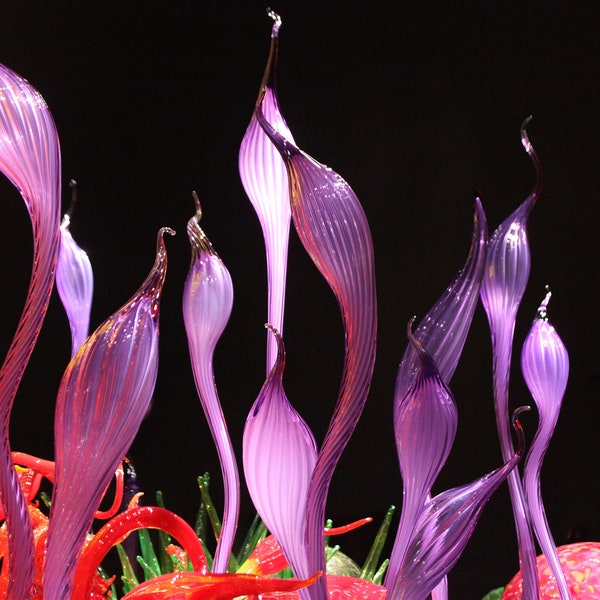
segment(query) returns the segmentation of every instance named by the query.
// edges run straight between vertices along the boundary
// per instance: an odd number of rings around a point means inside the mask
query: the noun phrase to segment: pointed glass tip
[[[526,129],[533,117],[532,115],[529,115],[522,123],[520,130],[522,144],[527,152],[530,153],[533,148],[529,139]]]
[[[200,200],[198,195],[196,191],[192,191],[192,196],[195,204],[196,212],[193,218],[195,219],[196,223],[199,223],[202,217],[202,210]]]
[[[547,312],[547,308],[552,295],[549,285],[545,285],[546,294],[544,298],[539,306],[537,310],[536,316],[536,320],[542,320],[547,321],[548,319]]]
[[[277,38],[282,21],[281,17],[274,11],[270,8],[267,8],[267,15],[274,20],[271,35],[272,38]]]

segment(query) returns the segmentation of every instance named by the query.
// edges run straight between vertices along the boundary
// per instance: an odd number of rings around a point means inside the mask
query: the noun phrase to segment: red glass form
[[[548,319],[547,309],[551,294],[549,290],[546,296],[538,309],[536,317],[522,348],[521,361],[523,375],[538,409],[539,419],[538,428],[526,458],[523,473],[523,485],[525,497],[533,527],[541,549],[555,577],[561,600],[570,600],[571,596],[546,516],[541,491],[540,479],[542,463],[556,426],[569,375],[569,360],[567,351],[560,337]]]
[[[11,570],[11,581],[8,592],[9,596],[20,599],[30,596],[35,576],[34,540],[27,507],[13,465],[8,435],[9,418],[16,393],[45,316],[54,280],[54,271],[58,254],[61,179],[60,174],[60,148],[54,121],[42,96],[26,81],[7,67],[0,64],[0,169],[21,193],[31,219],[33,238],[33,267],[25,304],[15,334],[0,370],[0,502],[5,510],[7,526],[10,532],[8,557]]]
[[[251,596],[271,592],[284,592],[292,590],[297,590],[313,583],[320,574],[306,580],[290,579],[281,579],[243,574],[203,574],[195,572],[185,572],[187,573],[168,574],[157,577],[147,581],[125,595],[122,600],[230,600],[238,597]]]
[[[236,531],[240,507],[239,475],[235,455],[217,392],[213,368],[213,356],[216,345],[230,317],[233,301],[233,288],[230,274],[200,227],[201,210],[197,195],[194,194],[197,212],[188,222],[187,230],[192,252],[191,264],[185,283],[183,297],[183,314],[195,383],[218,453],[224,484],[224,510],[221,530],[213,564],[213,572],[226,573]]]
[[[88,600],[93,577],[109,550],[116,544],[120,543],[134,531],[146,528],[158,529],[167,533],[177,539],[186,551],[191,563],[198,574],[206,575],[207,569],[207,562],[204,547],[192,528],[182,519],[173,513],[163,508],[146,506],[140,507],[136,506],[128,509],[116,516],[103,526],[94,536],[82,553],[78,564],[75,579],[75,583],[71,600]]]
[[[600,562],[600,542],[581,542],[558,547],[557,552],[562,568],[566,575],[567,584],[572,597],[578,600],[597,600],[600,596],[600,570],[598,566]],[[544,555],[539,555],[536,562],[540,580],[540,600],[557,600],[561,595],[552,572]],[[501,600],[520,600],[522,596],[522,578],[519,572],[505,588],[502,594]]]
[[[92,334],[70,362],[62,378],[58,393],[55,420],[55,482],[53,490],[45,571],[45,600],[61,600],[70,596],[78,557],[97,508],[114,472],[128,450],[148,409],[154,388],[158,365],[158,329],[160,297],[166,272],[167,258],[163,235],[174,231],[164,227],[158,234],[156,259],[153,268],[140,288],[128,302],[108,319]]]
[[[538,158],[528,138],[525,128],[529,119],[521,127],[521,138],[523,145],[533,162],[536,172],[536,181],[533,191],[517,209],[500,224],[489,240],[485,274],[481,288],[481,298],[487,315],[491,333],[493,357],[493,379],[496,420],[503,460],[508,461],[514,453],[510,429],[508,394],[513,338],[517,312],[525,290],[530,270],[530,255],[527,231],[528,217],[540,194],[542,185],[541,168]],[[519,547],[519,555],[524,582],[523,600],[538,600],[537,571],[535,567],[535,547],[519,473],[515,469],[508,478]]]
[[[285,165],[279,153],[262,129],[254,112],[241,144],[239,155],[239,170],[242,183],[260,221],[265,242],[268,279],[268,312],[267,321],[283,335],[285,292],[290,221],[291,217],[288,180]],[[262,110],[266,119],[276,131],[293,142],[293,137],[279,109],[276,87],[276,69],[278,49],[278,34],[282,19],[271,11],[270,15],[274,20],[271,35],[270,51],[261,86]],[[267,349],[266,370],[267,376],[275,361],[277,350],[275,336],[267,335]]]

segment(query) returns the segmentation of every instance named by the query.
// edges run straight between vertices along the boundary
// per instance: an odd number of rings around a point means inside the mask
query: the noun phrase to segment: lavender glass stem
[[[538,157],[529,141],[525,128],[528,118],[521,127],[521,141],[533,162],[536,173],[536,182],[532,193],[495,231],[488,243],[486,274],[482,282],[481,297],[488,319],[491,333],[493,356],[493,381],[496,421],[503,459],[507,462],[514,453],[510,432],[508,392],[514,330],[517,312],[525,290],[530,270],[530,255],[527,234],[527,219],[541,191],[542,182],[541,169]],[[519,474],[516,469],[507,476],[518,538],[520,563],[523,576],[523,600],[536,600],[539,596],[538,576],[535,558],[536,552]]]
[[[541,493],[540,479],[542,463],[558,420],[560,410],[567,383],[569,370],[569,361],[567,351],[558,334],[548,320],[547,307],[551,295],[549,291],[538,309],[537,315],[523,346],[521,357],[522,370],[527,384],[538,408],[539,424],[524,465],[523,482],[525,497],[536,536],[543,553],[552,571],[562,600],[571,600],[571,594],[557,552],[547,519]]]
[[[184,289],[183,302],[183,313],[195,383],[217,450],[221,467],[224,489],[224,506],[221,532],[217,544],[212,570],[216,573],[226,573],[238,523],[240,504],[239,475],[235,454],[217,392],[213,367],[214,349],[230,317],[233,301],[233,288],[230,274],[199,226],[201,212],[198,197],[194,194],[197,212],[188,222],[187,230],[192,252],[192,261]]]

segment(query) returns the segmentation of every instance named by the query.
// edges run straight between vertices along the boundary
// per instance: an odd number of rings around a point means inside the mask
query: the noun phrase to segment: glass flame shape
[[[521,407],[513,413],[513,425],[518,437],[518,445],[515,454],[501,467],[466,485],[446,491],[432,498],[426,505],[416,526],[415,532],[401,569],[398,584],[394,591],[388,590],[388,599],[393,600],[425,600],[434,588],[450,570],[458,560],[468,541],[488,500],[519,462],[524,452],[525,440],[518,416],[524,410],[529,410],[529,407]]]
[[[264,89],[258,101],[255,113],[260,125],[279,151],[284,161],[290,184],[290,198],[293,222],[303,246],[331,288],[339,304],[345,331],[345,357],[342,379],[334,412],[321,447],[308,493],[306,543],[309,560],[309,572],[299,575],[305,577],[326,567],[322,531],[325,518],[325,506],[330,482],[339,459],[361,415],[370,387],[375,357],[377,318],[375,276],[373,248],[370,230],[363,208],[353,190],[339,174],[309,156],[275,130],[261,112],[266,94]],[[307,591],[311,598],[326,598],[326,583],[321,579]]]
[[[9,560],[11,571],[9,597],[24,598],[29,596],[35,577],[34,544],[28,511],[12,462],[8,433],[9,418],[16,393],[37,338],[47,309],[54,280],[54,272],[58,251],[60,210],[60,147],[53,118],[42,96],[26,81],[4,65],[0,65],[0,170],[21,193],[31,219],[33,238],[33,251],[32,272],[25,303],[15,334],[0,370],[0,444],[0,503],[5,511],[7,527],[9,531]]]
[[[299,577],[310,568],[307,559],[304,537],[308,488],[317,457],[317,447],[310,429],[290,404],[284,392],[282,380],[285,363],[285,351],[282,337],[272,326],[266,325],[278,343],[278,352],[275,363],[248,415],[243,434],[243,457],[244,471],[248,490],[259,515],[278,542],[295,575]]]
[[[289,233],[291,216],[288,180],[284,163],[280,155],[260,126],[254,112],[242,141],[239,153],[239,171],[243,186],[259,218],[265,242],[268,277],[268,321],[283,335],[284,309]],[[278,48],[278,33],[281,22],[280,17],[270,10],[269,15],[274,19],[269,56],[261,85],[262,110],[266,119],[276,131],[293,142],[293,137],[280,111],[275,83]],[[267,375],[274,364],[277,350],[275,337],[268,334],[266,369]]]
[[[546,516],[541,494],[540,477],[542,463],[556,425],[567,383],[569,371],[569,360],[567,351],[560,337],[548,319],[547,308],[551,295],[549,291],[538,309],[536,317],[522,348],[521,359],[522,371],[527,385],[538,408],[539,418],[538,428],[526,458],[523,474],[523,484],[526,502],[537,539],[555,578],[562,600],[570,599],[571,595],[561,566]]]
[[[159,230],[155,263],[144,283],[129,301],[101,325],[78,351],[67,367],[59,386],[55,419],[55,476],[48,534],[47,558],[44,573],[44,600],[59,600],[70,597],[77,560],[103,494],[120,462],[128,450],[149,407],[155,384],[158,366],[158,334],[160,297],[167,267],[167,256],[163,237],[164,233],[174,233],[170,228]]]
[[[188,222],[187,231],[192,253],[191,265],[185,282],[183,297],[183,314],[193,372],[197,390],[218,452],[224,484],[224,511],[221,530],[213,564],[213,571],[217,573],[226,572],[233,544],[239,516],[239,476],[235,455],[217,392],[213,368],[213,356],[216,345],[230,317],[233,301],[233,286],[229,272],[200,227],[201,210],[197,195],[194,194],[197,212]]]
[[[480,199],[476,197],[472,238],[467,258],[464,265],[436,303],[419,324],[413,333],[414,337],[432,357],[443,381],[448,385],[453,375],[461,355],[478,301],[481,282],[483,277],[486,263],[487,223]],[[402,358],[397,376],[395,395],[398,399],[403,398],[415,378],[421,363],[418,353],[413,344],[409,343]]]
[[[528,217],[541,192],[542,182],[541,168],[538,157],[529,140],[525,128],[531,116],[521,126],[521,140],[535,167],[536,181],[533,191],[515,211],[500,224],[491,237],[488,244],[486,271],[481,287],[481,297],[487,316],[491,333],[493,357],[493,383],[496,420],[503,460],[507,462],[514,453],[510,430],[508,402],[508,392],[514,330],[517,312],[525,290],[530,270],[530,255],[527,231]],[[524,584],[523,600],[535,600],[538,596],[538,579],[535,564],[535,549],[521,482],[517,469],[509,475],[508,480],[518,539],[521,568]]]
[[[402,399],[396,398],[394,427],[400,467],[404,488],[401,517],[384,584],[393,594],[397,587],[400,568],[404,560],[408,546],[413,540],[416,523],[431,493],[432,487],[448,457],[455,437],[458,420],[456,405],[449,389],[443,381],[432,358],[412,335],[409,324],[408,333],[409,341],[417,355],[420,363],[416,378]]]
[[[205,574],[194,572],[182,572],[177,574],[170,573],[153,578],[141,584],[123,596],[123,600],[229,600],[240,597],[256,598],[272,592],[286,592],[292,590],[296,590],[311,584],[320,574],[304,580],[292,579],[282,579],[237,573],[217,574]]]
[[[66,213],[60,227],[60,242],[56,275],[56,284],[59,295],[68,317],[71,331],[72,345],[71,357],[75,354],[88,336],[93,292],[93,274],[90,260],[86,252],[80,248],[73,238],[69,230],[70,222],[70,215]]]

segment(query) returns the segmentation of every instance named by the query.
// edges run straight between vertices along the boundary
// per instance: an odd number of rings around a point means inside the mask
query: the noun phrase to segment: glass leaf
[[[281,579],[234,573],[222,574],[203,574],[195,572],[168,574],[146,581],[124,596],[122,600],[180,600],[184,598],[196,600],[228,600],[239,597],[262,597],[262,593],[296,590],[313,583],[317,576],[305,580],[291,579]]]
[[[513,453],[510,427],[508,394],[514,330],[517,312],[525,290],[530,270],[530,253],[527,232],[528,217],[541,191],[541,170],[538,158],[528,138],[525,127],[530,119],[526,119],[521,128],[521,140],[534,164],[536,172],[536,183],[532,192],[518,208],[498,226],[488,242],[486,271],[481,287],[481,297],[487,316],[492,337],[494,399],[497,427],[503,459],[508,462]],[[524,600],[536,600],[538,592],[537,573],[535,566],[535,548],[519,474],[516,469],[508,478],[518,540],[520,559],[524,575]]]
[[[57,258],[60,211],[60,147],[54,121],[42,96],[26,81],[4,65],[0,65],[0,169],[21,193],[31,219],[33,234],[33,267],[26,302],[14,337],[0,371],[0,422],[2,426],[0,460],[0,496],[10,534],[8,555],[11,569],[9,597],[24,598],[29,596],[35,578],[34,543],[27,507],[14,472],[8,435],[8,425],[13,402],[25,368],[37,339],[47,309],[54,280],[54,270]]]
[[[515,453],[507,463],[477,480],[466,485],[443,492],[432,499],[427,503],[416,526],[415,534],[407,551],[396,586],[388,586],[389,597],[395,600],[425,600],[437,584],[450,570],[458,560],[470,537],[486,504],[496,490],[517,465],[523,454],[525,443],[523,432],[517,417],[520,412],[529,408],[524,406],[516,411],[513,416],[513,425],[518,436],[518,447]]]
[[[239,477],[235,455],[216,388],[213,367],[213,356],[216,345],[230,317],[233,301],[233,286],[229,272],[198,225],[201,215],[200,205],[195,194],[197,213],[188,223],[187,229],[192,251],[192,261],[185,283],[183,297],[183,314],[195,383],[219,456],[224,485],[224,510],[221,530],[213,564],[213,572],[226,572],[236,531],[239,514]]]
[[[487,227],[485,215],[480,200],[476,197],[472,239],[467,258],[464,265],[450,285],[446,289],[443,294],[415,329],[414,336],[432,357],[443,381],[448,384],[452,378],[460,357],[470,327],[479,296],[480,287],[484,272],[486,261]],[[416,375],[420,362],[413,344],[408,344],[400,364],[396,382],[395,396],[399,399],[403,398]]]
[[[356,426],[368,394],[374,365],[377,317],[374,261],[371,234],[365,214],[359,201],[353,190],[339,174],[305,154],[273,128],[262,113],[262,102],[260,98],[255,114],[261,126],[279,151],[285,163],[290,183],[290,197],[293,222],[304,247],[334,293],[339,305],[344,325],[346,348],[343,374],[336,406],[320,451],[309,491],[307,509],[307,549],[309,557],[309,571],[303,576],[325,569],[322,533],[328,489],[337,463]],[[325,581],[320,580],[308,592],[312,598],[325,598]]]
[[[57,290],[68,317],[71,331],[72,345],[71,357],[75,354],[88,336],[90,316],[93,293],[93,274],[90,260],[86,252],[80,248],[73,238],[69,229],[70,217],[67,213],[63,218],[60,228],[60,242],[56,275]]]
[[[55,476],[48,534],[48,546],[44,577],[45,581],[44,598],[48,600],[61,600],[70,596],[77,559],[93,520],[93,516],[114,472],[128,450],[149,407],[156,379],[158,364],[158,329],[160,296],[166,272],[167,258],[163,235],[173,231],[164,227],[158,234],[156,260],[151,272],[134,296],[95,331],[73,357],[64,374],[58,391],[55,421]]]
[[[542,551],[551,569],[563,600],[568,600],[571,596],[557,553],[556,546],[547,520],[541,493],[540,476],[543,461],[557,422],[569,375],[569,360],[567,351],[560,337],[548,319],[547,308],[551,294],[549,290],[538,310],[537,315],[522,348],[521,359],[522,371],[527,385],[538,408],[539,421],[537,430],[526,459],[523,474],[523,485],[525,497],[533,527]]]
[[[394,427],[401,473],[404,488],[401,517],[386,577],[386,584],[389,588],[395,584],[408,547],[414,539],[416,523],[431,493],[432,486],[446,461],[452,447],[457,429],[458,417],[456,406],[450,390],[442,380],[434,361],[413,336],[409,328],[409,340],[419,360],[419,367],[414,380],[403,399],[399,401],[395,411]]]
[[[247,487],[256,509],[269,530],[277,540],[296,576],[303,577],[308,568],[304,541],[306,502],[309,484],[317,456],[316,444],[310,429],[290,404],[284,392],[282,380],[285,363],[285,352],[282,338],[276,330],[268,326],[278,343],[278,352],[275,364],[263,386],[247,418],[243,436],[243,462]]]
[[[239,155],[239,170],[242,183],[260,221],[265,242],[268,274],[268,321],[283,335],[284,310],[289,231],[291,218],[288,180],[283,160],[259,124],[254,112],[241,144]],[[259,100],[262,99],[262,110],[265,118],[275,130],[288,139],[293,140],[292,135],[280,111],[276,87],[276,72],[278,48],[278,34],[282,19],[270,10],[269,15],[274,19],[269,56],[261,85]],[[267,341],[267,354],[266,369],[267,375],[274,363],[276,354],[276,342],[274,336],[269,335]]]

